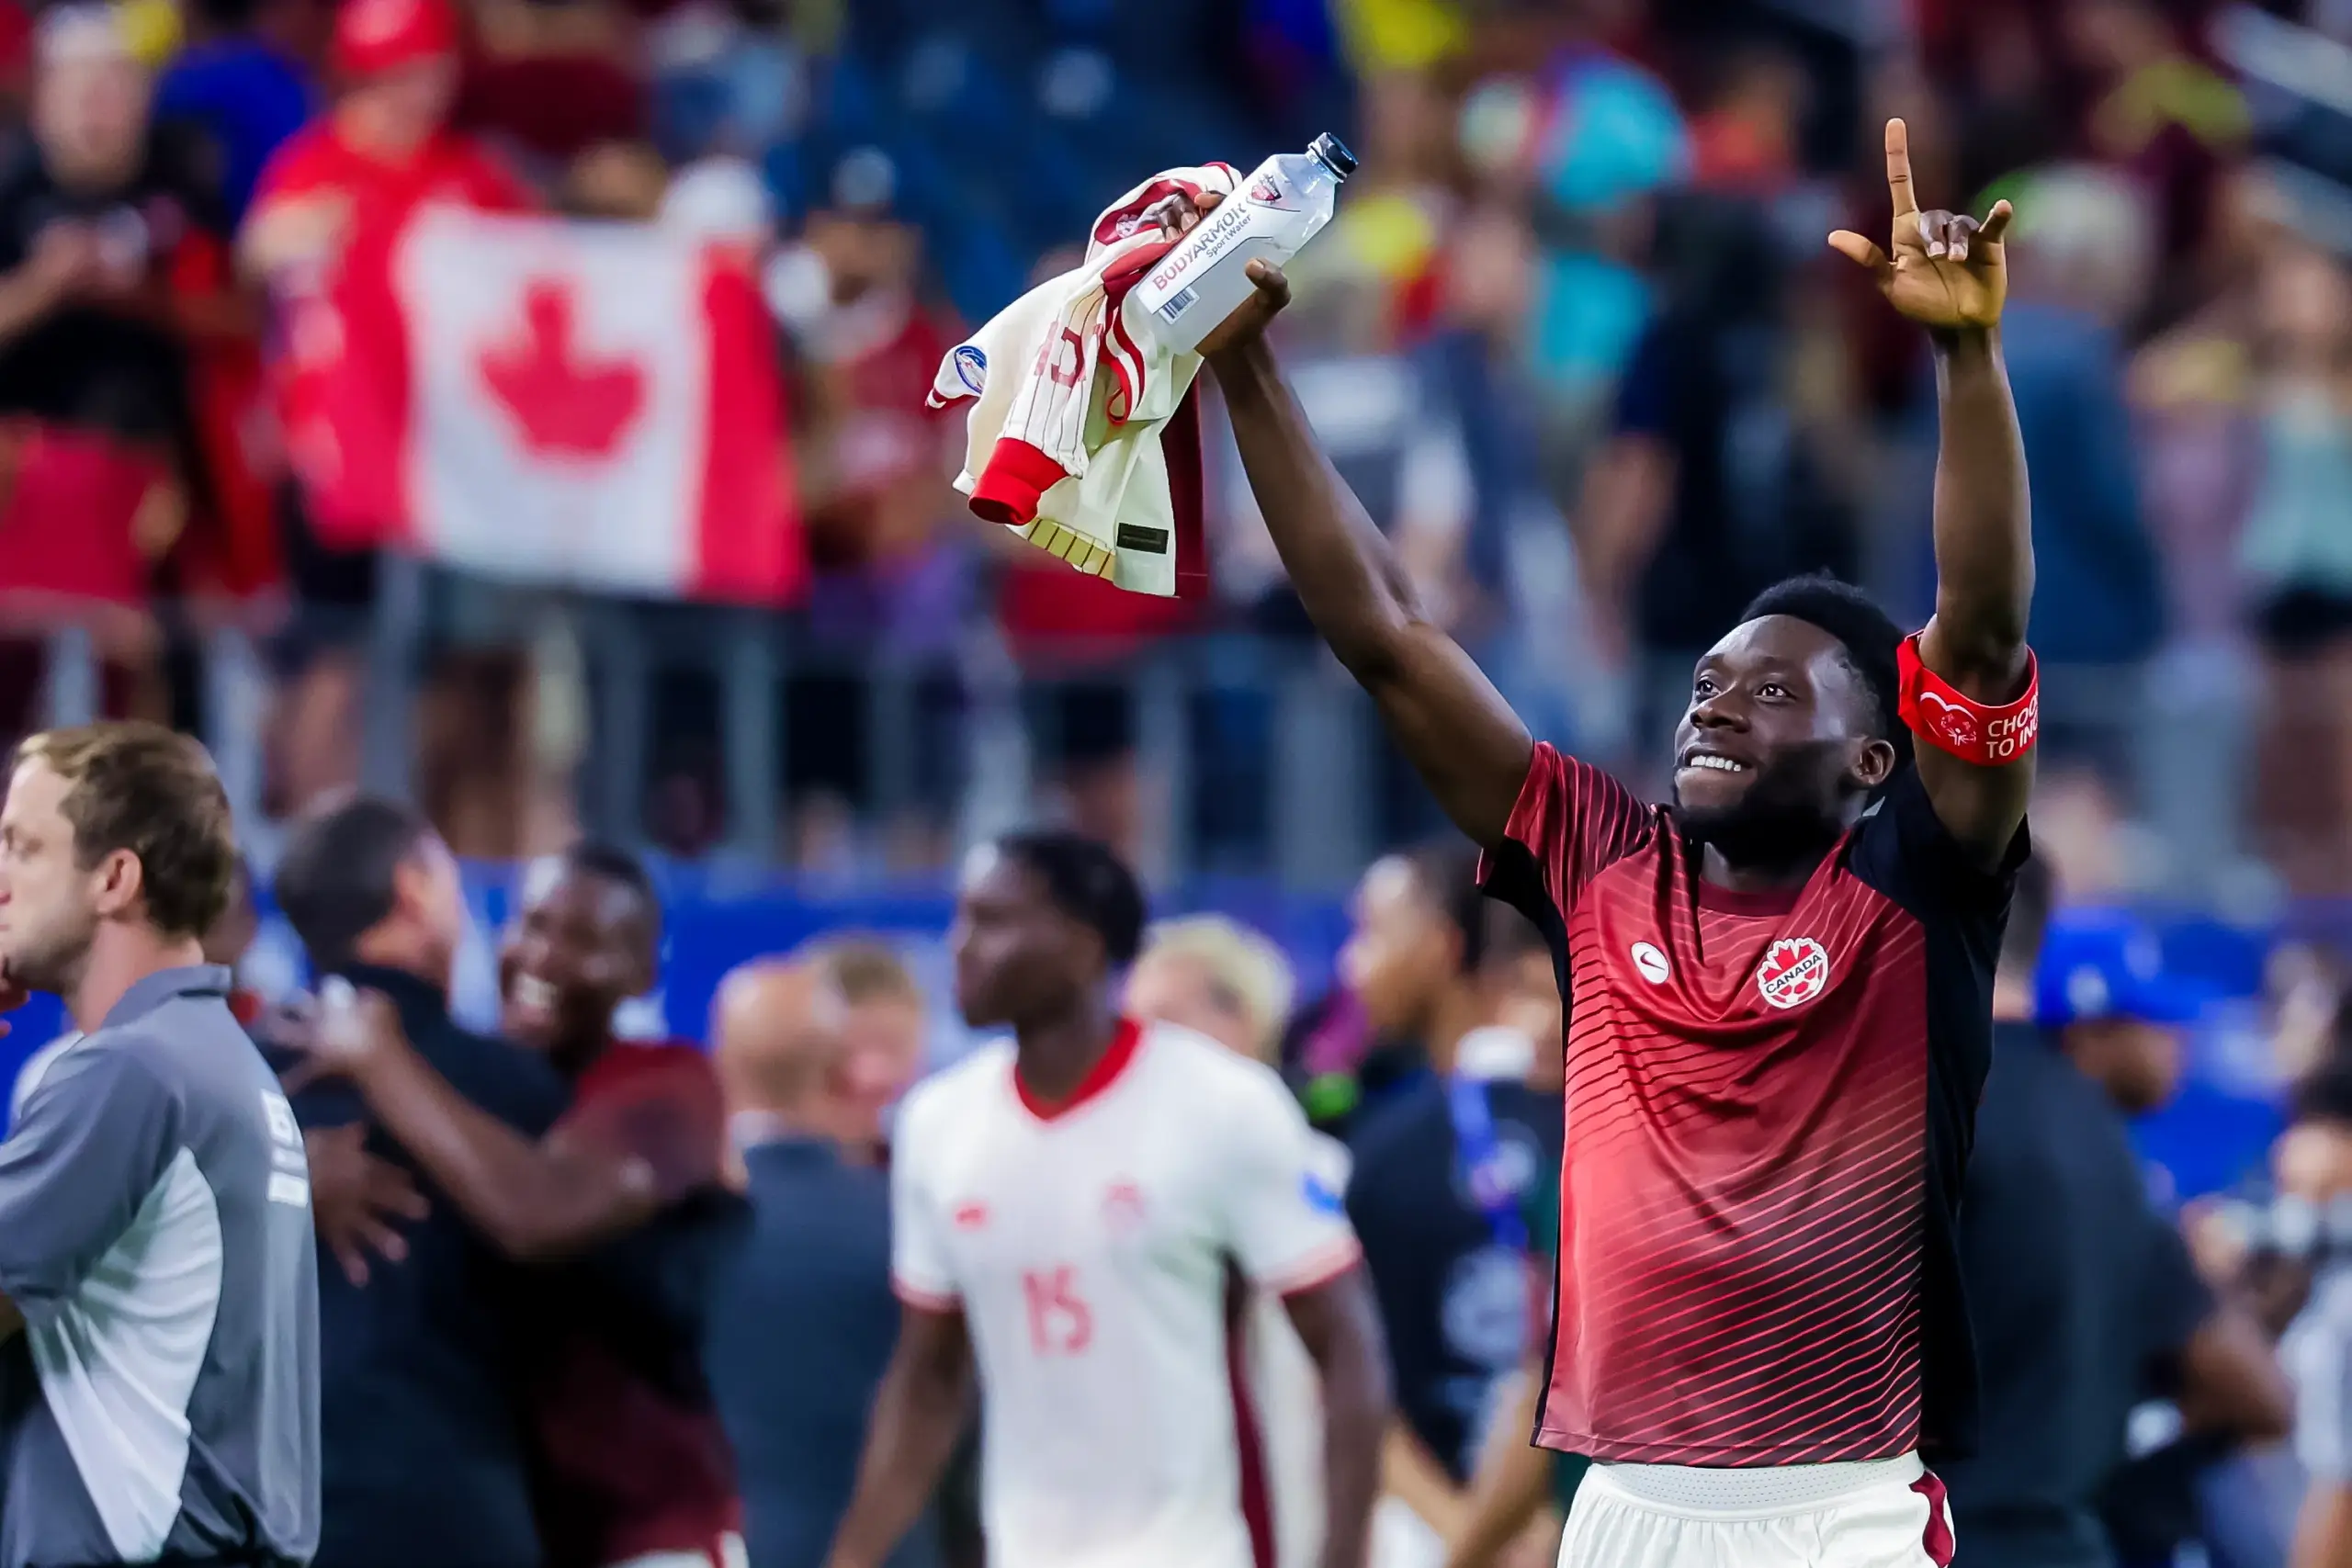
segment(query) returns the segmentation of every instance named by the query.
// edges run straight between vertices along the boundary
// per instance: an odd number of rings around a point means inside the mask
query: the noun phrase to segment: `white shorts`
[[[610,1568],[746,1568],[748,1562],[745,1544],[741,1537],[734,1532],[725,1532],[707,1549],[658,1551],[640,1555],[615,1564]]]
[[[1913,1454],[1884,1461],[1747,1471],[1637,1465],[1593,1465],[1577,1489],[1558,1558],[1560,1568],[1947,1568],[1953,1561],[1954,1539],[1943,1485]]]

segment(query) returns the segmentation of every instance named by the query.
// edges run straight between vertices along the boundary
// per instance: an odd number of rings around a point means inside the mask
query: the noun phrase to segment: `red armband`
[[[2027,690],[2016,700],[2004,705],[1984,705],[1965,695],[1925,665],[1917,650],[1917,633],[1899,644],[1899,716],[1917,737],[1965,761],[1989,767],[2005,765],[2027,755],[2037,743],[2039,725],[2038,665],[2029,649]]]

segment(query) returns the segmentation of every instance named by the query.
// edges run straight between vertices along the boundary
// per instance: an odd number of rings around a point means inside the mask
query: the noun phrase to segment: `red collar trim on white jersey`
[[[1062,1117],[1108,1090],[1137,1055],[1142,1037],[1142,1026],[1135,1019],[1123,1017],[1118,1021],[1111,1043],[1076,1088],[1064,1100],[1049,1101],[1034,1094],[1022,1080],[1017,1061],[1012,1074],[1013,1088],[1023,1106],[1038,1120],[1049,1122]]]

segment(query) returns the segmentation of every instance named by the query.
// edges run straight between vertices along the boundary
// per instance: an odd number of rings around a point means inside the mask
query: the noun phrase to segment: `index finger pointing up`
[[[1903,119],[1896,118],[1887,121],[1884,133],[1885,160],[1894,217],[1898,220],[1917,214],[1919,210],[1914,192],[1907,142],[1907,129]]]

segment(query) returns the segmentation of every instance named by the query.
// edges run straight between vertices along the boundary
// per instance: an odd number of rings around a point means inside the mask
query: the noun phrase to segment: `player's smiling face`
[[[1736,862],[1744,840],[1817,829],[1830,833],[1841,829],[1864,795],[1886,777],[1895,761],[1892,748],[1871,735],[1872,695],[1831,635],[1804,620],[1776,615],[1750,621],[1734,629],[1701,660],[1694,673],[1691,699],[1676,734],[1673,798],[1684,831],[1702,842],[1717,842]]]
[[[602,1035],[619,1002],[650,987],[649,942],[630,890],[551,858],[534,866],[526,883],[522,905],[501,952],[502,1030],[511,1040],[546,1049]]]

